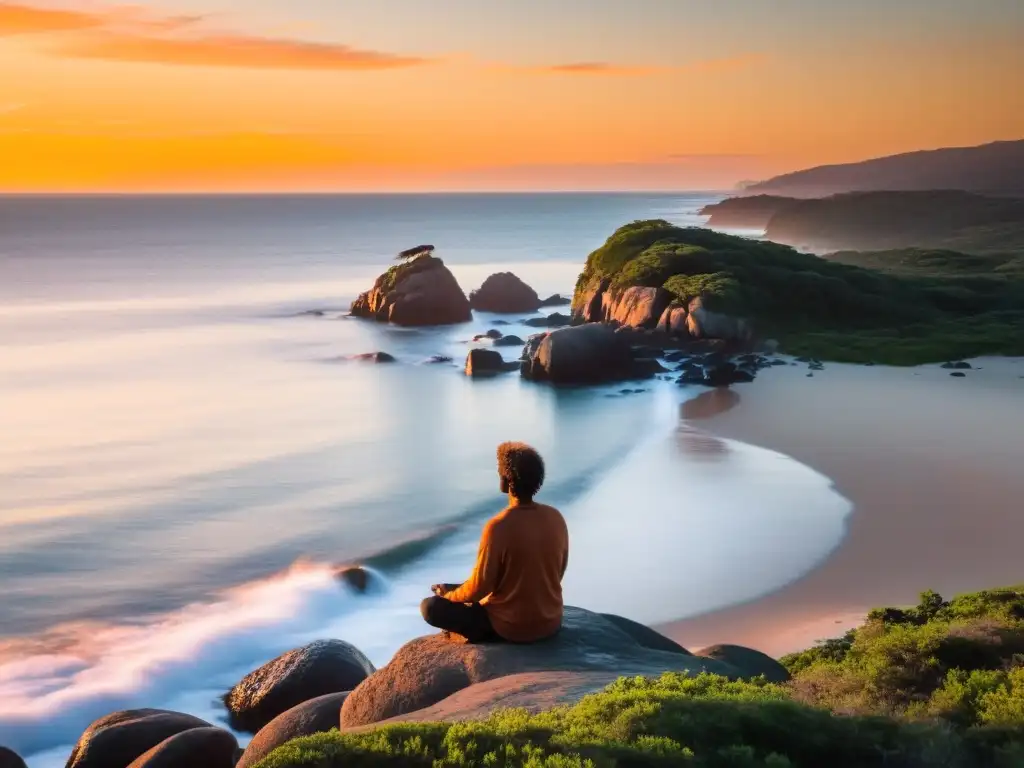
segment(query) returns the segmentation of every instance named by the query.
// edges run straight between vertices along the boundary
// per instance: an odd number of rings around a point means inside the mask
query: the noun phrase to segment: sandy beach
[[[682,407],[680,430],[746,442],[786,454],[829,477],[854,506],[843,542],[818,567],[777,592],[745,604],[664,625],[659,629],[692,649],[723,641],[749,645],[780,656],[855,627],[871,607],[915,603],[919,592],[931,588],[945,595],[1024,582],[1020,542],[1024,539],[1024,359],[985,358],[972,361],[975,368],[959,379],[937,365],[909,369],[829,364],[810,378],[805,365],[772,368],[761,373],[755,383],[706,393]]]

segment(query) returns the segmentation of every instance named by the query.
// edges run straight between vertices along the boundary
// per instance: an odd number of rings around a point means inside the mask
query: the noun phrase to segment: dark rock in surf
[[[494,341],[492,346],[497,347],[511,347],[516,346],[521,347],[525,345],[524,340],[517,336],[513,335],[508,335]]]
[[[280,714],[308,700],[331,693],[350,691],[376,670],[363,653],[350,644],[339,639],[317,641],[301,648],[287,652],[247,675],[224,696],[232,728],[255,733]]]
[[[335,571],[335,577],[357,592],[363,593],[368,589],[372,578],[371,573],[361,566],[345,566]]]
[[[968,370],[972,369],[972,365],[968,362],[964,361],[952,361],[941,364],[943,369],[960,370]]]
[[[484,333],[474,336],[473,341],[479,341],[487,339],[494,340],[502,339],[503,334],[499,331],[495,329],[491,329]]]
[[[541,301],[539,307],[563,306],[570,305],[572,300],[559,294],[554,294]]]
[[[353,356],[353,359],[358,361],[381,364],[396,362],[396,358],[385,352],[374,352],[372,353],[365,353]]]
[[[556,312],[544,317],[530,318],[523,321],[524,324],[530,327],[545,328],[560,328],[571,324],[572,317]]]
[[[536,311],[542,304],[535,291],[511,272],[490,274],[479,289],[470,293],[469,300],[471,308],[475,310],[498,313],[514,313]]]
[[[137,758],[173,736],[197,728],[212,728],[211,724],[193,716],[181,713],[154,709],[135,709],[116,712],[94,721],[81,736],[74,747],[65,768],[126,768]]]
[[[440,355],[433,355],[425,361],[428,364],[435,364],[452,363],[454,359],[448,356]]]
[[[965,378],[966,376],[965,372],[959,371],[955,371],[948,374],[952,377]]]
[[[470,321],[472,316],[468,300],[452,274],[439,258],[428,255],[422,255],[403,264],[394,266],[378,277],[372,289],[360,295],[352,305],[350,312],[354,316],[405,326],[423,326],[453,324]]]
[[[276,748],[294,739],[339,728],[340,710],[349,693],[343,692],[317,697],[290,709],[275,718],[258,732],[246,748],[235,768],[253,768]]]
[[[18,754],[8,748],[0,746],[0,768],[27,768],[26,764]]]
[[[127,768],[181,768],[185,766],[189,768],[234,768],[238,750],[238,743],[233,734],[220,728],[206,727],[187,730],[170,737],[134,760]]]
[[[465,371],[466,375],[473,377],[481,377],[490,376],[518,369],[519,364],[515,362],[506,363],[499,352],[480,348],[471,350],[467,356]]]
[[[759,651],[742,646],[726,644],[719,644],[705,648],[700,651],[701,656],[721,661],[739,670],[744,677],[751,678],[763,675],[769,682],[782,683],[790,680],[790,675],[787,669],[776,660]]]

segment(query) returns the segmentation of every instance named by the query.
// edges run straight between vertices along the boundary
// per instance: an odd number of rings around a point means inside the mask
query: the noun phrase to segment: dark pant
[[[421,613],[425,621],[431,626],[460,635],[470,643],[493,642],[501,642],[502,638],[496,633],[492,626],[485,608],[479,604],[456,603],[441,597],[433,596],[423,600],[421,604]]]

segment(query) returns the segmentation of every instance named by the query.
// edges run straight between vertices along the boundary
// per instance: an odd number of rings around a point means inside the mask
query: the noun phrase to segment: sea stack
[[[410,254],[410,258],[401,264],[393,266],[377,278],[372,289],[360,295],[351,306],[351,315],[404,326],[424,326],[453,324],[469,321],[472,316],[469,302],[455,278],[440,258],[430,255],[430,246],[418,246],[399,255]]]

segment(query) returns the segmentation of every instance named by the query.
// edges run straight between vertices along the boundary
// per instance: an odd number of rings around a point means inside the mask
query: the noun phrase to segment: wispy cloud
[[[105,16],[85,11],[45,8],[28,5],[0,2],[0,36],[83,30],[100,27],[105,23]]]
[[[642,75],[655,73],[661,71],[666,71],[666,67],[638,66],[630,66],[601,61],[592,61],[590,62],[577,62],[558,64],[538,68],[538,72],[550,74],[575,75]]]
[[[11,114],[22,110],[28,105],[18,102],[11,102],[9,103],[0,103],[0,116]]]
[[[0,36],[48,33],[63,33],[46,49],[53,55],[69,58],[206,67],[320,70],[375,70],[417,66],[430,62],[425,58],[359,48],[344,44],[283,37],[268,37],[233,31],[216,31],[204,28],[205,16],[158,16],[131,6],[111,6],[101,10],[48,9],[33,5],[0,2]]]
[[[694,61],[679,65],[635,65],[604,61],[579,61],[537,66],[519,66],[504,64],[494,64],[491,68],[499,71],[525,73],[539,75],[558,76],[645,76],[672,73],[715,73],[742,70],[764,61],[764,57],[756,54],[745,54],[736,56]]]
[[[322,70],[370,70],[409,67],[428,63],[428,59],[355,48],[347,45],[281,38],[271,38],[234,34],[213,34],[178,36],[143,35],[103,31],[74,37],[61,43],[54,51],[63,57],[116,61],[211,67]]]

